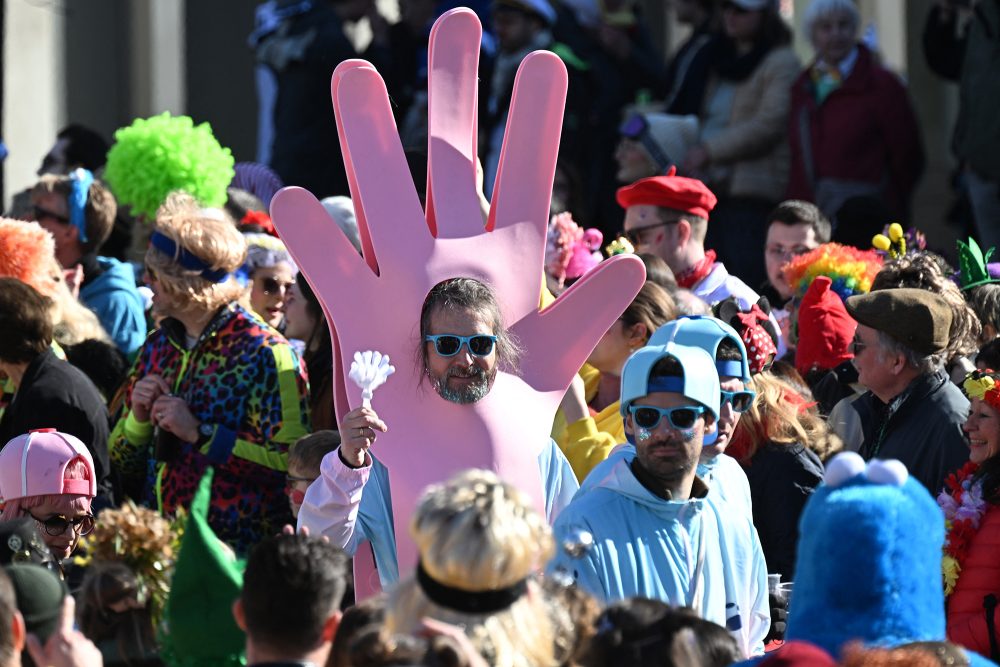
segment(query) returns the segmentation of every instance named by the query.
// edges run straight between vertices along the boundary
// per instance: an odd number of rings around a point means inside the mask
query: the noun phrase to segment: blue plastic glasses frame
[[[473,356],[480,357],[485,357],[492,353],[494,349],[497,337],[492,335],[480,334],[469,336],[461,336],[453,334],[440,334],[438,335],[425,335],[425,341],[434,343],[435,350],[438,355],[444,357],[452,357],[459,353],[463,345],[468,347],[469,351]],[[481,340],[489,340],[488,346],[484,351],[481,345],[477,343],[474,346],[474,341]],[[445,351],[456,341],[458,342],[453,351],[449,352]],[[442,350],[442,341],[448,346],[446,350]],[[480,347],[480,351],[475,350]]]
[[[665,415],[672,427],[681,430],[685,430],[693,427],[698,417],[706,411],[704,407],[695,405],[670,408],[663,408],[645,405],[630,405],[628,409],[636,426],[650,430],[655,429]],[[656,420],[650,423],[645,419],[640,419],[637,413],[642,410],[656,411]],[[675,415],[684,412],[690,413],[690,422],[678,424]]]
[[[750,408],[756,395],[754,391],[750,390],[743,390],[731,392],[725,390],[721,390],[721,397],[720,408],[727,403],[731,403],[733,411],[739,413],[744,412]]]

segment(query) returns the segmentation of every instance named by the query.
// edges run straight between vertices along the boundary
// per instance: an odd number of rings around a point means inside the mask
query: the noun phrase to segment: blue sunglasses
[[[721,389],[721,397],[720,408],[727,403],[731,403],[733,411],[741,414],[750,408],[755,397],[755,392],[751,390],[743,390],[732,392]]]
[[[672,428],[685,430],[693,427],[698,418],[705,412],[705,408],[701,406],[687,406],[671,408],[664,408],[642,405],[632,405],[628,408],[634,422],[639,427],[649,430],[655,429],[665,415]]]
[[[425,341],[434,343],[436,353],[443,357],[452,357],[459,353],[463,345],[467,346],[472,355],[478,357],[485,357],[493,352],[496,341],[496,336],[479,334],[471,336],[462,336],[450,334],[442,334],[438,335],[425,335]]]

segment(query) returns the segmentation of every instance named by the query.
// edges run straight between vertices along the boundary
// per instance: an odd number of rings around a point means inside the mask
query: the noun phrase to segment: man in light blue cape
[[[554,528],[559,543],[583,543],[590,548],[565,550],[554,559],[549,570],[570,574],[583,587],[605,602],[639,595],[693,608],[700,616],[730,629],[746,656],[762,653],[770,620],[764,557],[749,515],[733,511],[725,501],[708,491],[708,486],[696,474],[706,435],[715,432],[720,412],[721,391],[715,361],[704,349],[672,343],[643,347],[628,359],[622,373],[621,409],[628,438],[634,445],[634,455],[619,455],[589,475],[590,490],[577,496],[558,518]]]
[[[755,394],[750,388],[750,372],[745,345],[735,330],[723,321],[713,317],[690,316],[678,318],[660,327],[650,338],[649,345],[664,345],[671,342],[703,349],[714,358],[721,390],[719,419],[715,431],[706,435],[699,462],[697,474],[708,486],[712,494],[720,497],[738,511],[752,518],[751,494],[746,474],[736,460],[724,453],[730,442],[741,414],[751,406]],[[581,484],[581,494],[591,489],[613,465],[618,458],[625,457],[630,459],[635,456],[635,446],[629,442],[616,449],[607,460],[598,465]]]

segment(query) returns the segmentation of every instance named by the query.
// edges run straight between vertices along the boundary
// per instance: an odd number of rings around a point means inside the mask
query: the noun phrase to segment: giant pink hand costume
[[[473,11],[458,8],[445,14],[434,24],[429,43],[429,124],[427,210],[423,212],[401,147],[383,80],[369,63],[356,60],[340,63],[331,82],[333,104],[363,246],[363,260],[314,197],[302,188],[284,188],[272,202],[272,216],[296,262],[314,287],[334,331],[336,402],[340,418],[360,401],[360,391],[348,378],[350,356],[357,350],[376,350],[389,355],[398,371],[378,390],[373,403],[390,431],[379,436],[372,452],[388,467],[400,576],[412,570],[418,556],[406,530],[418,496],[428,484],[442,481],[458,470],[473,467],[491,469],[531,494],[542,508],[538,454],[548,441],[554,413],[570,381],[600,338],[633,299],[644,279],[644,268],[637,258],[619,255],[593,270],[542,313],[538,308],[549,205],[567,83],[566,68],[552,52],[537,52],[526,57],[518,71],[488,224],[484,229],[476,185],[477,74],[481,27]],[[507,323],[524,347],[519,376],[500,371],[486,399],[461,406],[443,400],[422,378],[422,370],[415,357],[421,345],[419,323],[422,304],[433,285],[458,276],[475,278],[493,287]],[[361,594],[368,579],[359,572]]]

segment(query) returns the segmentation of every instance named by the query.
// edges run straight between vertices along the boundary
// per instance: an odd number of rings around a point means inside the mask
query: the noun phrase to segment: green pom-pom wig
[[[137,119],[129,126],[116,131],[114,144],[108,153],[104,177],[120,203],[130,206],[134,214],[151,221],[169,193],[180,190],[192,195],[203,206],[221,207],[226,201],[226,190],[234,176],[234,159],[229,149],[221,146],[214,136],[208,122],[196,125],[189,116],[173,116],[165,112],[147,119]]]

